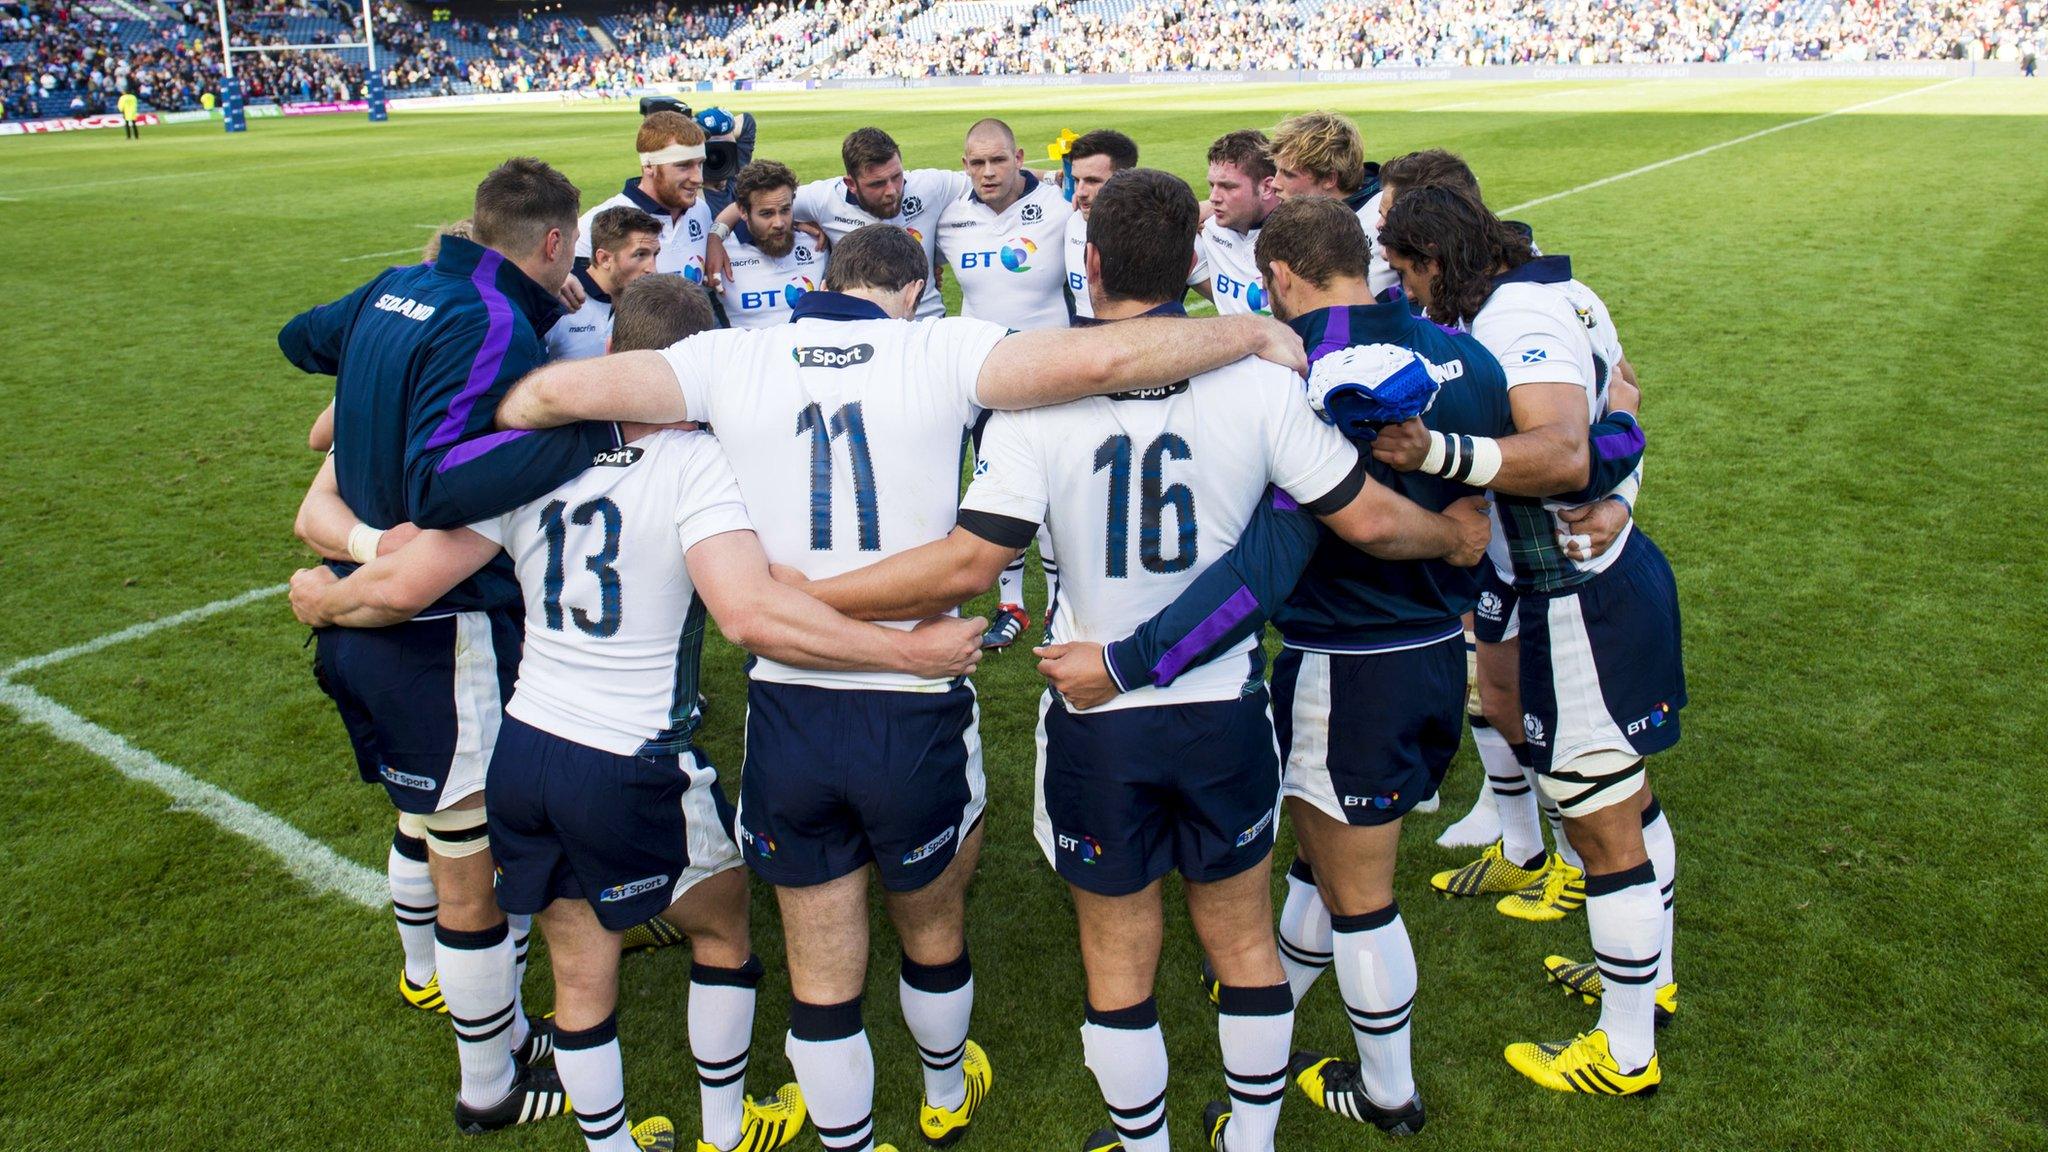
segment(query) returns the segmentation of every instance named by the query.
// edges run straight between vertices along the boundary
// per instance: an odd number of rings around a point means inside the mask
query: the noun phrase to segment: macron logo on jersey
[[[868,344],[860,344],[848,348],[826,347],[799,347],[792,350],[793,357],[798,366],[817,368],[842,368],[864,364],[874,357],[874,347]]]
[[[429,305],[423,305],[410,298],[402,298],[388,293],[380,296],[373,306],[379,310],[395,313],[416,321],[425,321],[435,313],[437,307]]]

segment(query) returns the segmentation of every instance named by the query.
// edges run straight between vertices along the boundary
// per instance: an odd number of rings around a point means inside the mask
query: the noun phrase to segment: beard
[[[901,193],[889,194],[885,198],[871,201],[856,191],[855,197],[858,204],[862,209],[879,220],[891,220],[901,211],[902,197]]]
[[[792,227],[773,234],[758,232],[753,233],[754,246],[766,256],[772,258],[780,258],[789,254],[794,246],[796,230]]]

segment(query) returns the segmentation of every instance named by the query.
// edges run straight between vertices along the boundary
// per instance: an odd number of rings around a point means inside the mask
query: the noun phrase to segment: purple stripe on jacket
[[[1351,315],[1348,307],[1332,308],[1322,338],[1316,347],[1308,351],[1308,359],[1312,365],[1324,356],[1351,346]]]
[[[1639,425],[1630,424],[1625,432],[1607,434],[1594,438],[1592,442],[1593,451],[1602,459],[1612,460],[1626,458],[1642,451],[1645,444],[1645,436]]]
[[[427,442],[427,449],[443,448],[460,440],[476,403],[497,379],[510,346],[514,329],[514,313],[511,303],[496,286],[495,277],[504,257],[495,250],[485,250],[471,278],[488,313],[488,328],[463,388],[450,403],[446,417]]]
[[[1258,600],[1249,588],[1242,587],[1163,655],[1153,669],[1155,684],[1162,686],[1168,685],[1189,667],[1203,651],[1231,630],[1241,624],[1258,609]]]
[[[481,456],[494,448],[530,434],[529,430],[505,430],[478,437],[458,444],[445,453],[435,472],[441,473]]]

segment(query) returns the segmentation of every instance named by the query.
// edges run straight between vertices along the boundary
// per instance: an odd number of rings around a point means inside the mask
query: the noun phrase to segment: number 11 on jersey
[[[874,473],[860,402],[844,404],[827,419],[820,405],[812,402],[797,414],[796,436],[811,436],[811,550],[824,551],[832,549],[832,514],[833,492],[832,441],[843,439],[848,446],[855,499],[859,547],[863,551],[880,551],[879,520]]]

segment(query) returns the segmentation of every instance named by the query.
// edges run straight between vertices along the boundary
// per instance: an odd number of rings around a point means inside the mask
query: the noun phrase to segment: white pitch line
[[[386,877],[340,855],[287,822],[140,749],[122,737],[87,720],[31,688],[0,679],[0,702],[14,709],[28,723],[45,728],[58,738],[103,758],[126,778],[155,787],[181,805],[274,855],[293,874],[316,890],[337,894],[369,909],[383,908],[389,901]]]
[[[1837,116],[1856,112],[1908,97],[1922,94],[1963,82],[1964,78],[1958,77],[1851,106],[1780,124],[1692,151],[1502,209],[1499,214],[1505,216],[1521,212],[1527,209],[1674,165],[1779,132],[1799,127]]]
[[[286,592],[290,585],[280,584],[259,588],[204,605],[134,625],[83,643],[64,648],[39,656],[23,659],[0,671],[0,680],[12,680],[24,673],[144,637],[161,630],[190,623]]]
[[[1505,92],[1488,97],[1453,103],[1407,110],[1417,113],[1430,113],[1474,107],[1500,102],[1572,95],[1603,90],[1595,87],[1581,87],[1564,90]],[[1389,109],[1390,112],[1403,110]]]
[[[420,246],[415,245],[410,247],[387,251],[343,258],[338,261],[344,263],[361,261],[386,257],[407,253],[416,254],[420,251]]]

